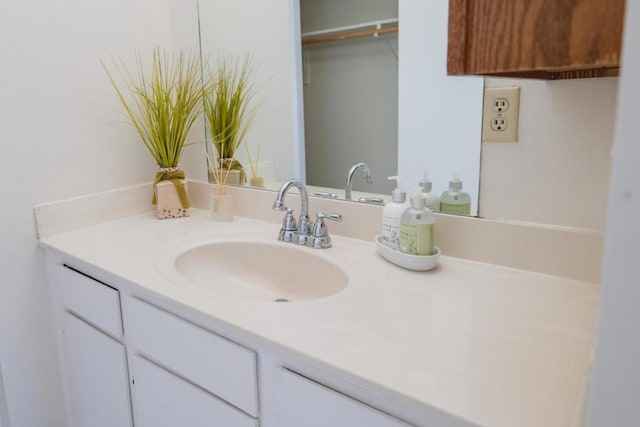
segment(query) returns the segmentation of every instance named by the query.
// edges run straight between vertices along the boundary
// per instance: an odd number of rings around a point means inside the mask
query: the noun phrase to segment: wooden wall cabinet
[[[617,76],[619,71],[625,0],[449,0],[448,66],[448,75],[484,75],[547,79],[560,79]]]

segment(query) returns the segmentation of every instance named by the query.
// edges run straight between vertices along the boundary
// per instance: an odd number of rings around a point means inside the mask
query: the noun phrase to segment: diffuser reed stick
[[[249,161],[249,165],[251,170],[252,178],[254,178],[258,176],[258,170],[260,151],[260,146],[257,147],[256,161],[254,162],[252,158],[251,153],[249,149],[248,144],[245,143],[245,147],[247,154],[247,156]]]
[[[227,181],[231,172],[234,158],[228,159],[218,158],[216,161],[217,164],[221,165],[225,164],[225,160],[230,160],[226,163],[226,167],[214,167],[213,163],[205,149],[205,156],[207,160],[207,163],[212,174],[214,181],[221,193],[226,193]]]

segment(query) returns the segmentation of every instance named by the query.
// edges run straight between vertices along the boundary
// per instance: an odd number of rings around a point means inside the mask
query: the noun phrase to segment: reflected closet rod
[[[302,35],[302,44],[307,45],[358,38],[373,36],[376,37],[382,34],[398,33],[399,25],[383,27],[383,25],[387,25],[398,24],[399,19],[387,19],[378,21],[368,22],[360,24],[329,29],[304,33]]]

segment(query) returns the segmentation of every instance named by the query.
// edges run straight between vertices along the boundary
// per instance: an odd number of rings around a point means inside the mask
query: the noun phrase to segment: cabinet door
[[[52,271],[55,276],[52,284],[60,309],[71,312],[110,335],[119,339],[123,336],[119,292],[113,288],[65,265],[61,266],[56,265]]]
[[[625,0],[449,0],[448,74],[473,74],[557,79],[613,76],[618,75],[625,4]]]
[[[66,373],[66,379],[72,427],[123,427],[132,426],[126,355],[123,345],[68,312],[64,312],[61,319],[63,338],[63,350]]]
[[[285,369],[279,369],[276,374],[276,414],[278,427],[353,427],[357,426],[376,427],[409,427],[409,425],[373,408]]]
[[[132,369],[134,401],[134,415],[137,427],[177,427],[181,426],[196,427],[257,427],[257,420],[249,416],[198,387],[180,378],[160,367],[139,356],[135,356],[132,360]]]
[[[258,416],[257,373],[255,352],[238,345],[172,314],[135,298],[128,298],[126,304],[126,317],[128,341],[129,348],[153,361],[248,413],[254,416]]]

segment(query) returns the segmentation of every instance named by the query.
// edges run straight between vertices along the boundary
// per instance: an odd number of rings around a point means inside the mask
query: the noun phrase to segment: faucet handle
[[[327,248],[331,247],[331,239],[329,235],[327,227],[324,221],[326,219],[334,221],[342,221],[342,215],[333,213],[327,214],[320,212],[316,215],[316,221],[312,227],[311,238],[307,241],[307,245],[314,248]]]
[[[318,212],[316,215],[316,224],[318,221],[323,222],[322,220],[327,219],[339,222],[342,221],[343,218],[341,214],[334,213],[330,213],[326,214],[322,212]]]
[[[293,214],[294,209],[286,207],[286,215],[283,221],[282,227],[279,233],[278,239],[283,241],[290,242],[292,241],[297,230],[297,226],[295,218]]]
[[[298,228],[297,227],[296,221],[293,214],[294,213],[294,209],[286,207],[286,215],[284,219],[282,228],[289,231],[294,231]]]

